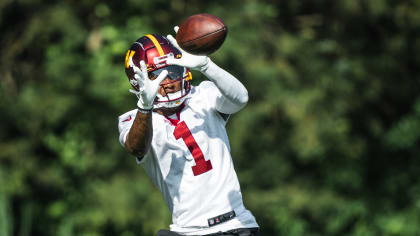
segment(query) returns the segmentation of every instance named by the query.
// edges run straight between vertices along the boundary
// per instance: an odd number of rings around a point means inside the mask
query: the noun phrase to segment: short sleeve
[[[125,143],[127,136],[128,133],[130,129],[133,124],[137,111],[135,108],[134,110],[127,112],[119,116],[118,120],[119,138],[120,144],[124,147],[125,147]]]

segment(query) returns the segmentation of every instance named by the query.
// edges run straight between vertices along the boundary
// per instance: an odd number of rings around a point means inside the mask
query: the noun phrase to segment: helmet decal
[[[135,51],[131,50],[128,50],[126,54],[125,61],[125,68],[129,68],[130,65],[129,64],[130,60],[132,60],[133,55],[134,57]]]

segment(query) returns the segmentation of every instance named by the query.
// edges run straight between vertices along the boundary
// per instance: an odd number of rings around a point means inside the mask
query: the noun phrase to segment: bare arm
[[[136,67],[130,57],[130,66],[134,73],[134,77],[138,85],[138,89],[134,91],[139,99],[137,105],[138,109],[136,116],[124,142],[124,145],[127,151],[137,157],[143,157],[148,151],[151,145],[152,135],[153,131],[152,124],[152,113],[153,103],[161,83],[165,79],[168,74],[168,70],[164,70],[153,80],[149,79],[146,64],[142,59],[139,63],[141,68]]]
[[[133,155],[137,157],[143,157],[148,151],[151,145],[152,136],[153,132],[152,119],[152,112],[145,114],[138,111],[137,114],[129,131],[125,143],[125,147],[128,152]]]

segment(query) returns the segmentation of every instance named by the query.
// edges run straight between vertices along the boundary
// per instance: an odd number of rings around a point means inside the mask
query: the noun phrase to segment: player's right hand
[[[130,60],[130,67],[132,67],[135,74],[134,77],[136,79],[139,86],[139,100],[137,106],[141,109],[145,110],[149,110],[153,108],[153,103],[157,94],[161,82],[166,78],[168,74],[168,70],[163,70],[156,79],[150,80],[148,76],[147,68],[144,61],[140,61],[140,69]]]
[[[191,69],[200,71],[205,70],[209,62],[209,58],[206,56],[193,55],[183,50],[178,44],[175,38],[171,35],[167,35],[167,39],[171,42],[172,45],[178,49],[182,53],[182,57],[180,58],[171,58],[167,59],[166,63],[169,65],[177,65],[186,67]],[[176,26],[174,28],[175,33],[177,33],[179,28],[180,27]]]

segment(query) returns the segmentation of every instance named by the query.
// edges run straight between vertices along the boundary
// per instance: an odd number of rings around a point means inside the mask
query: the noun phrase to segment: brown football
[[[180,47],[184,50],[190,53],[198,55],[208,55],[218,50],[223,43],[227,35],[227,27],[222,20],[218,17],[210,14],[203,13],[190,16],[180,25],[178,31],[176,35],[176,40]]]

